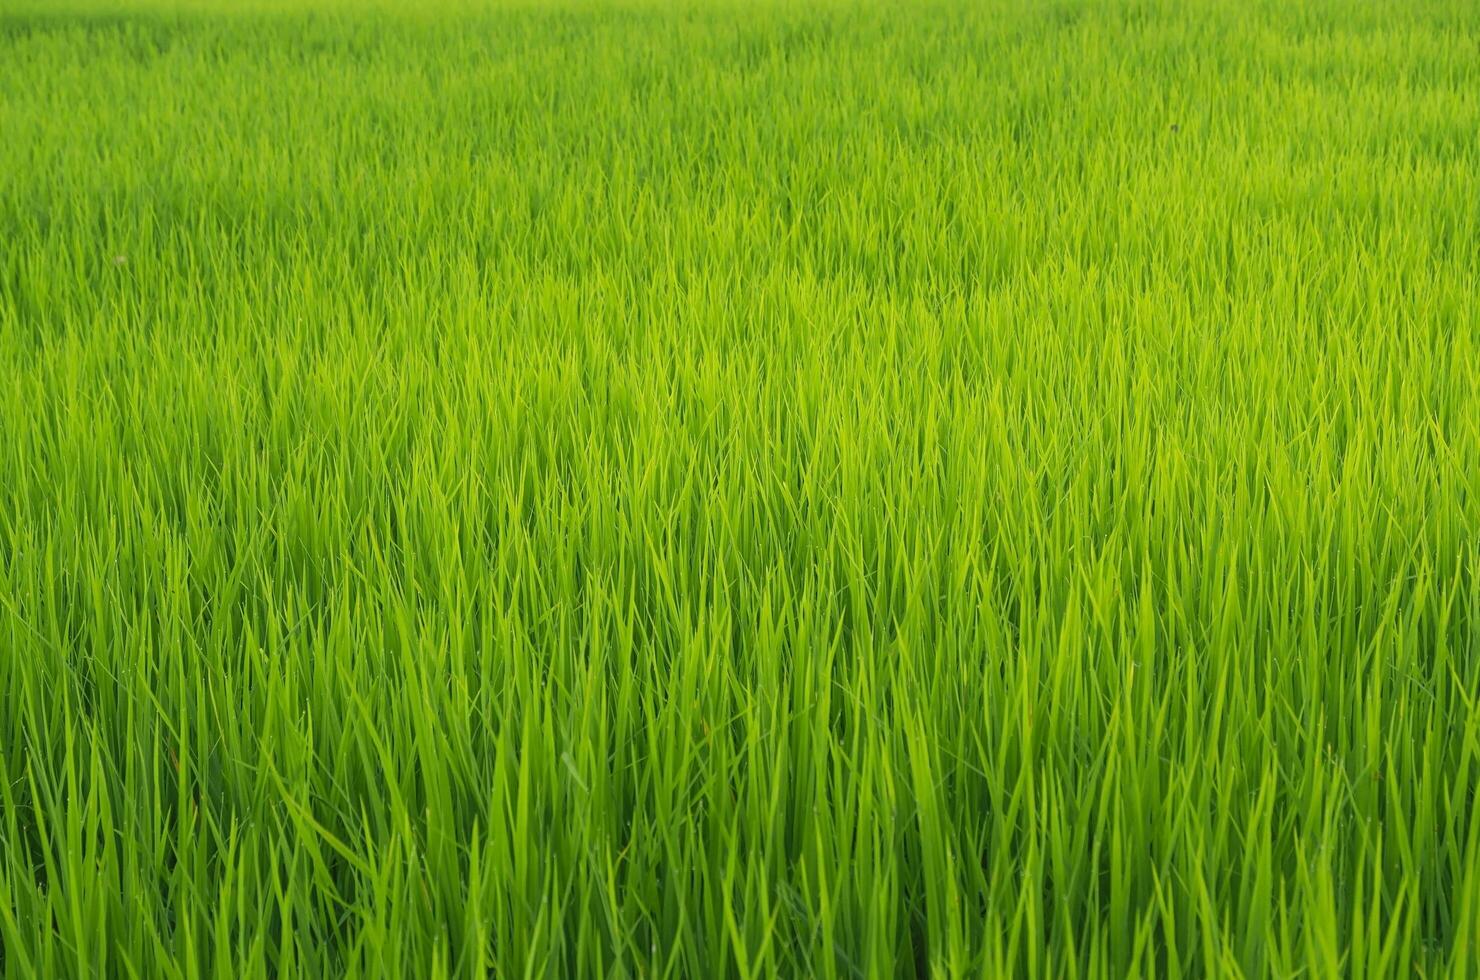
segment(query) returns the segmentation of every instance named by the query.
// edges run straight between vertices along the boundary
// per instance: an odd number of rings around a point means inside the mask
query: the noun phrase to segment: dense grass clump
[[[19,977],[1341,977],[1480,976],[1480,7],[1464,2],[1060,0],[754,2],[227,0],[0,1],[0,976]]]

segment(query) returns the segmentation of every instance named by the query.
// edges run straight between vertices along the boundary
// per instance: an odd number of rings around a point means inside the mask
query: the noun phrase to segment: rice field
[[[1480,977],[1480,9],[1467,0],[820,0],[0,0],[0,975],[5,978],[548,977],[1331,978]]]

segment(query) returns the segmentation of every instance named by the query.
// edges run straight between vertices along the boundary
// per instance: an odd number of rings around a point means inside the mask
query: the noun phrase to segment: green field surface
[[[1472,0],[486,0],[0,0],[0,978],[138,978],[1307,978],[1480,977],[1480,7]]]

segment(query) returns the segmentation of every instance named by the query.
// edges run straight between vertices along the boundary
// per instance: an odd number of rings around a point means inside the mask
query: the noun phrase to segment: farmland
[[[1480,9],[1455,1],[1024,0],[423,0],[0,0],[0,977],[1475,977],[1480,958]]]

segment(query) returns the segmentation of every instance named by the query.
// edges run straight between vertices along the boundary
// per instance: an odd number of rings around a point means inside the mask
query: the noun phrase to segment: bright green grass
[[[571,976],[1476,977],[1480,951],[1480,7],[1415,0],[802,3],[391,4],[390,0],[55,4],[0,0],[0,973],[6,977]]]

